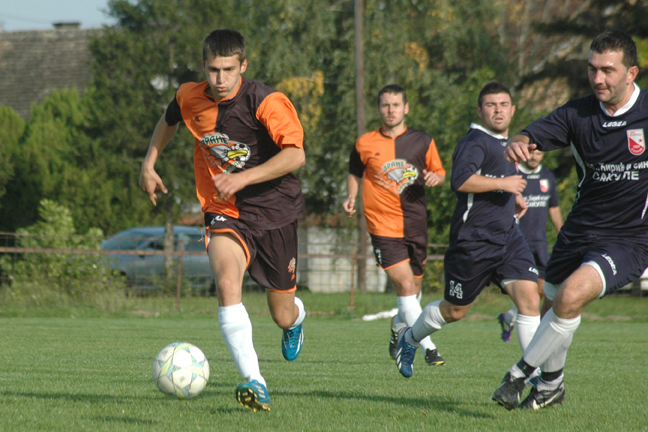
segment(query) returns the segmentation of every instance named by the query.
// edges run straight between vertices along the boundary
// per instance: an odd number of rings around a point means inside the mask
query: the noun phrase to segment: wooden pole
[[[184,242],[182,238],[178,238],[179,244],[178,266],[177,273],[177,287],[175,307],[176,310],[179,310],[181,305],[180,300],[181,295],[182,277],[182,266],[184,247]]]
[[[354,20],[355,28],[354,32],[355,48],[355,66],[356,100],[357,128],[357,133],[358,137],[366,132],[366,125],[364,105],[364,66],[363,43],[363,0],[354,0]],[[366,291],[366,265],[367,245],[366,238],[367,234],[366,221],[364,215],[362,196],[361,192],[356,199],[356,203],[358,210],[358,237],[357,250],[359,257],[357,261],[357,286],[360,291]]]

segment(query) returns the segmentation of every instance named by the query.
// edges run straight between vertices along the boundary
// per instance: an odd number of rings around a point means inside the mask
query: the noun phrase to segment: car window
[[[152,237],[148,235],[141,233],[121,233],[103,242],[101,245],[103,249],[114,250],[122,250],[137,249],[140,244],[142,243],[143,239]]]
[[[184,240],[184,251],[190,251],[194,252],[196,251],[201,252],[205,252],[205,246],[204,239],[202,235],[186,235],[185,233]]]

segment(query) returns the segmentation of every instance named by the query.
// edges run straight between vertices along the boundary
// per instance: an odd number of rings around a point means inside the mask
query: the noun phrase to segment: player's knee
[[[459,306],[453,305],[447,302],[443,302],[440,308],[442,316],[447,323],[458,321],[462,319],[466,314],[469,309],[469,305],[467,306]]]

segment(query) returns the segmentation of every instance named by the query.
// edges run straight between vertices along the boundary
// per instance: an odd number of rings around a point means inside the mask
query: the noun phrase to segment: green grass
[[[493,317],[510,304],[506,297],[486,292],[464,321],[447,326],[433,338],[448,362],[446,367],[427,368],[419,352],[412,379],[402,378],[387,353],[388,320],[366,322],[358,319],[363,314],[392,308],[396,299],[386,295],[358,295],[354,311],[347,311],[348,296],[300,294],[311,314],[305,324],[305,347],[299,359],[289,364],[280,354],[280,331],[270,320],[263,295],[249,294],[244,299],[253,320],[255,345],[272,399],[272,412],[256,413],[242,408],[234,399],[234,389],[241,381],[221,338],[214,299],[183,299],[181,312],[174,311],[174,298],[153,297],[132,300],[131,311],[115,317],[21,317],[0,318],[0,431],[235,431],[437,431],[563,431],[627,431],[648,430],[648,386],[646,380],[648,349],[648,300],[614,297],[592,304],[573,342],[565,372],[567,393],[566,405],[537,412],[506,411],[489,399],[509,366],[521,356],[518,345],[499,342],[499,328]],[[153,358],[163,346],[179,339],[201,346],[210,360],[212,375],[205,391],[193,400],[176,400],[160,393],[150,375]]]

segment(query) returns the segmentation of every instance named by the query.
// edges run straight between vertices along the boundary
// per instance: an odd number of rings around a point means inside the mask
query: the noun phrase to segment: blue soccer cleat
[[[407,327],[402,329],[398,332],[398,346],[396,354],[396,363],[399,370],[402,375],[407,378],[411,377],[413,373],[413,365],[417,347],[410,344],[406,341],[405,334],[411,328]]]
[[[265,385],[260,383],[256,380],[240,384],[236,389],[236,398],[239,403],[246,408],[250,408],[255,412],[260,410],[265,411],[270,411],[270,397]]]
[[[501,327],[501,337],[503,341],[509,343],[511,340],[511,334],[514,328],[514,324],[507,324],[505,320],[505,315],[502,313],[498,315],[497,319]]]
[[[289,361],[295,360],[299,355],[302,348],[303,342],[304,337],[302,324],[301,324],[292,329],[286,330],[283,331],[282,344],[282,353],[285,359]]]

